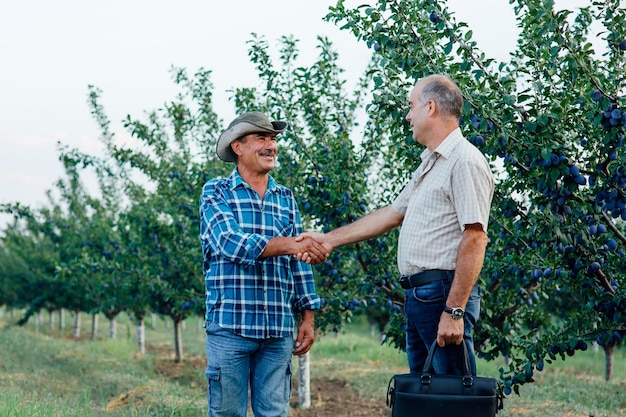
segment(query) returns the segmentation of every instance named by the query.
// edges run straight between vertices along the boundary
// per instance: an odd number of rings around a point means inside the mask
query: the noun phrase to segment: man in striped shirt
[[[291,391],[291,356],[307,353],[314,341],[314,310],[320,308],[320,299],[316,293],[310,264],[324,262],[328,254],[323,246],[311,238],[295,240],[302,231],[300,214],[292,192],[277,183],[269,173],[275,166],[277,151],[276,136],[287,127],[287,122],[271,121],[262,113],[248,112],[234,119],[217,141],[217,155],[223,160],[237,163],[230,177],[211,180],[204,185],[200,202],[200,237],[203,253],[203,267],[206,289],[206,338],[209,417],[246,417],[249,389],[252,408],[255,416],[287,416]],[[297,336],[294,341],[297,314],[300,318]],[[305,252],[302,262],[292,255]]]
[[[402,225],[399,236],[397,260],[401,277],[400,283],[406,291],[404,310],[407,322],[406,337],[406,349],[411,373],[421,373],[430,347],[436,341],[440,347],[449,346],[445,349],[437,349],[433,363],[437,373],[461,373],[462,357],[461,343],[465,342],[470,354],[471,372],[476,373],[472,331],[480,313],[480,295],[476,285],[484,260],[488,239],[486,234],[494,188],[494,181],[490,166],[480,151],[464,138],[459,128],[463,97],[456,83],[447,76],[432,75],[417,81],[409,96],[409,109],[406,119],[410,124],[413,140],[425,146],[418,169],[392,204],[375,211],[349,225],[334,230],[326,234],[307,233],[303,236],[312,237],[324,243],[329,251],[337,247],[371,238]]]

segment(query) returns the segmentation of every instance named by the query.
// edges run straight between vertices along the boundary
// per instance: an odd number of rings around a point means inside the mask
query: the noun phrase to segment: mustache
[[[275,156],[276,154],[276,152],[272,150],[263,150],[259,152],[260,157],[261,156]]]

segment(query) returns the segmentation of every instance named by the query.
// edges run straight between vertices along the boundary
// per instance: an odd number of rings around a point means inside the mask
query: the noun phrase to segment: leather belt
[[[399,281],[400,284],[403,289],[408,289],[420,286],[431,282],[448,279],[453,279],[455,270],[426,270],[409,276],[402,276]]]

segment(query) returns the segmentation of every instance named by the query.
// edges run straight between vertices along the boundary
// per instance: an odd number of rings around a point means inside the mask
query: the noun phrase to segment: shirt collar
[[[463,138],[460,128],[456,128],[442,141],[436,149],[431,152],[427,147],[420,155],[422,161],[428,160],[433,154],[437,154],[442,156],[447,159],[455,148],[460,142]]]
[[[233,190],[240,186],[251,188],[250,187],[243,178],[242,178],[238,172],[237,168],[235,167],[229,178],[230,182],[230,186],[231,190]],[[272,192],[278,188],[278,184],[270,174],[269,176],[267,190],[267,192]]]

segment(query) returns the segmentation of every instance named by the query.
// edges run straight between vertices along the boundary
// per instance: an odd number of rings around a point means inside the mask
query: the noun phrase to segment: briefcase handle
[[[428,355],[423,368],[423,373],[428,374],[435,373],[434,370],[433,362],[435,351],[439,347],[437,344],[437,340],[435,340],[430,347]],[[465,341],[462,342],[464,358],[463,362],[463,369],[464,375],[471,375],[469,355]]]

